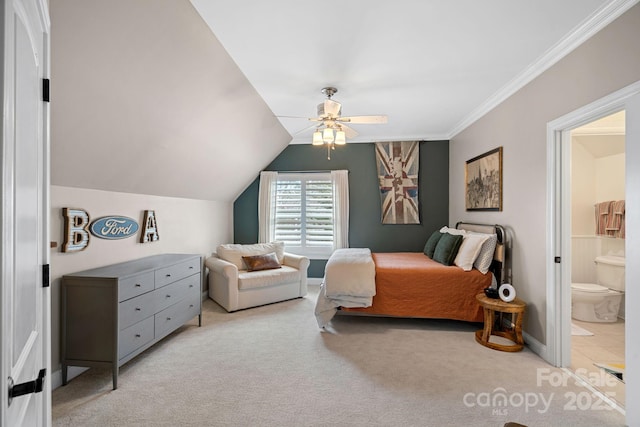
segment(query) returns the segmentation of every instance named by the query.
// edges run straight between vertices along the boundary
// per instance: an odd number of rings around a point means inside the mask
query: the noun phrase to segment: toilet
[[[595,257],[597,284],[587,283],[571,283],[572,318],[588,322],[616,322],[625,286],[625,257],[608,255]]]

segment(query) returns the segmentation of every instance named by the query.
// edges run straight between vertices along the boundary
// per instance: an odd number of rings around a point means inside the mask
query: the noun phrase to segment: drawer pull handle
[[[137,283],[133,286],[136,287],[141,287],[141,284]]]
[[[135,336],[136,338],[140,338],[142,336],[140,334],[136,334]]]
[[[191,303],[189,307],[192,308],[195,306],[192,304]]]
[[[141,308],[139,307],[135,307],[135,311],[141,311]]]
[[[170,295],[166,295],[166,298],[170,298],[172,296]]]
[[[189,287],[192,288],[193,286],[193,284],[190,284]]]
[[[194,267],[193,266],[189,266],[189,269],[193,269]]]
[[[171,274],[166,274],[165,278],[166,277],[171,277]]]
[[[167,317],[168,322],[169,321],[173,319],[171,317]]]

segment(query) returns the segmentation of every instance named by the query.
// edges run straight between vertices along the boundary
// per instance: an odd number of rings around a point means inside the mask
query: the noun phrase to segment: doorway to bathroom
[[[571,253],[570,272],[570,284],[562,284],[571,287],[571,353],[570,370],[621,406],[625,405],[625,385],[624,380],[625,358],[625,308],[624,291],[625,230],[625,111],[621,110],[573,129],[569,132],[570,150],[570,174],[568,187],[571,195],[570,212]]]
[[[546,341],[540,350],[545,360],[555,366],[570,370],[571,362],[571,179],[570,131],[588,123],[621,111],[625,111],[626,205],[625,270],[625,299],[630,302],[640,300],[640,287],[632,286],[640,281],[640,191],[640,169],[634,166],[640,162],[640,80],[620,89],[551,121],[547,125],[547,200],[546,323]],[[640,400],[640,364],[637,356],[640,352],[640,342],[635,336],[640,324],[640,310],[625,309],[625,370],[624,375],[625,401],[634,402]],[[584,397],[611,403],[613,408],[624,414],[628,425],[640,425],[640,405],[629,405],[624,409],[590,384],[604,381],[598,377],[590,381],[583,381],[586,386]]]

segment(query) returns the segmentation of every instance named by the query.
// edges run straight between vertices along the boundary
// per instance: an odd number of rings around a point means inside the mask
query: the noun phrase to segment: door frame
[[[640,93],[640,80],[605,97],[552,121],[547,124],[547,170],[548,174],[547,187],[547,266],[546,270],[547,318],[546,334],[547,338],[547,361],[558,367],[568,367],[571,361],[570,335],[571,331],[571,295],[570,286],[562,286],[571,282],[571,266],[570,219],[571,213],[570,198],[563,196],[570,193],[570,130],[624,109],[627,100]],[[560,257],[561,263],[555,263],[555,257]]]
[[[630,153],[630,145],[640,145],[640,134],[635,127],[631,133],[629,124],[633,119],[629,113],[630,109],[637,118],[640,102],[640,80],[615,92],[548,123],[547,128],[547,219],[546,242],[547,253],[546,270],[546,294],[547,298],[546,313],[546,345],[545,360],[557,367],[568,367],[571,362],[571,206],[570,193],[570,131],[598,119],[622,110],[626,110],[626,154]],[[627,316],[625,330],[625,377],[627,401],[634,401],[639,394],[640,382],[638,359],[632,357],[631,332],[638,324],[638,316]],[[632,406],[627,406],[625,413],[627,423],[630,425],[640,419],[640,412]],[[627,265],[632,264],[639,254],[633,251],[628,239],[625,243],[627,258],[633,258]],[[629,184],[629,164],[636,159],[640,150],[633,148],[637,155],[627,156],[626,180]],[[626,200],[636,190],[627,183]],[[637,275],[630,272],[627,267],[627,278],[634,279]],[[561,263],[556,263],[555,257],[560,257]],[[632,299],[627,292],[627,300]]]

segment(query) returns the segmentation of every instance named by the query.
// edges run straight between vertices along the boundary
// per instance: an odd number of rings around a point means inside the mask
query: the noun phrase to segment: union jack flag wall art
[[[382,211],[381,218],[383,224],[419,224],[418,178],[419,166],[419,141],[404,141],[402,142],[379,142],[375,143]]]

